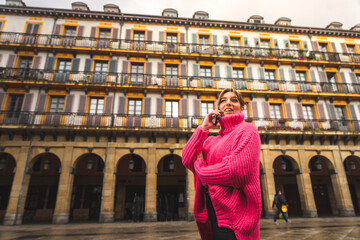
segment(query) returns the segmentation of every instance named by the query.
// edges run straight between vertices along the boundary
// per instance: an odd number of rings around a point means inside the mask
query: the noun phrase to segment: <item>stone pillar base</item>
[[[55,224],[65,224],[69,223],[69,213],[56,213],[58,214],[54,214],[53,217],[52,223]]]
[[[102,223],[110,223],[115,221],[114,214],[114,212],[103,212],[105,213],[100,213],[100,217],[99,222]]]
[[[156,222],[157,220],[157,212],[144,212],[144,216],[143,221],[146,222]]]
[[[313,218],[318,217],[317,210],[303,210],[303,217],[308,218]]]
[[[265,219],[273,219],[276,212],[276,210],[265,210]]]
[[[186,220],[189,221],[194,221],[195,219],[193,212],[187,212],[186,216]]]
[[[16,218],[16,215],[14,214],[8,214],[4,216],[3,226],[4,225],[9,225],[7,226],[14,225],[21,225],[22,223],[23,215],[18,214]]]
[[[355,214],[354,209],[350,208],[352,209],[339,209],[339,216],[344,217],[351,217],[355,216]]]

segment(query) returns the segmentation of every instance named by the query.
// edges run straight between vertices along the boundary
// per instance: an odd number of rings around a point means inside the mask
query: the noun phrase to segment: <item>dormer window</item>
[[[6,0],[6,5],[13,6],[19,6],[26,7],[26,4],[21,0]]]
[[[206,12],[202,11],[198,11],[194,13],[193,18],[196,19],[209,19],[209,14]]]
[[[104,12],[117,13],[121,13],[121,12],[118,6],[114,4],[108,4],[104,5]]]
[[[260,24],[264,23],[264,18],[262,16],[256,15],[254,15],[250,17],[247,22],[251,23],[255,23]]]
[[[163,10],[162,15],[162,16],[167,17],[178,17],[178,11],[174,9],[170,8],[167,8]]]
[[[73,3],[72,4],[72,8],[73,10],[84,11],[90,11],[89,7],[87,6],[88,5],[82,2],[75,2]]]
[[[330,23],[326,28],[329,29],[342,29],[343,24],[339,22],[334,22]]]
[[[291,25],[291,19],[284,17],[280,18],[275,22],[275,25],[280,25],[287,26]]]

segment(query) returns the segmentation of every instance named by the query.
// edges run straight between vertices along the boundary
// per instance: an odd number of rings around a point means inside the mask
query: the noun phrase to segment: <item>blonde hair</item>
[[[246,105],[246,103],[243,99],[241,95],[241,93],[240,93],[233,88],[226,88],[228,89],[224,89],[219,95],[218,100],[218,109],[220,106],[220,100],[223,96],[225,93],[229,92],[233,92],[236,96],[238,100],[240,103],[241,107],[242,107]]]

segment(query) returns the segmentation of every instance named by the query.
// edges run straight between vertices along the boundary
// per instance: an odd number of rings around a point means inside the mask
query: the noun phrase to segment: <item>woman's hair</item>
[[[246,103],[243,99],[241,95],[241,93],[240,93],[233,88],[226,88],[228,89],[224,89],[219,95],[218,100],[218,108],[220,105],[220,100],[223,96],[225,93],[229,92],[233,92],[236,96],[238,100],[239,101],[241,106],[245,106],[246,104]]]

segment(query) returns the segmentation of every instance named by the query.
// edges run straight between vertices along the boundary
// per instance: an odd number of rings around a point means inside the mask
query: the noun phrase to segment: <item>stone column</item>
[[[308,168],[307,161],[302,161],[302,158],[309,159],[311,157],[307,155],[305,150],[298,150],[301,174],[296,175],[299,192],[303,213],[303,217],[317,217],[317,212],[314,198],[311,179]]]
[[[18,155],[14,154],[14,158],[16,159],[16,170],[13,181],[8,204],[4,218],[3,225],[10,225],[21,224],[22,222],[24,209],[30,176],[25,173],[26,163],[28,155],[29,147],[27,146],[23,146],[19,149]]]
[[[148,222],[152,222],[157,221],[157,211],[156,207],[157,195],[157,176],[155,171],[156,169],[156,149],[154,148],[149,148],[148,153],[147,172],[146,176],[145,197],[145,204],[144,221]]]
[[[261,177],[261,182],[263,201],[265,213],[265,217],[268,218],[273,218],[275,213],[275,211],[272,206],[273,201],[276,190],[275,188],[275,184],[273,172],[273,168],[272,163],[273,163],[273,159],[268,149],[265,149],[261,151],[260,159],[263,164],[263,169],[264,173]]]
[[[103,186],[102,197],[102,205],[101,210],[100,217],[99,221],[103,223],[110,222],[114,222],[114,206],[115,186],[116,176],[114,173],[114,164],[116,160],[115,148],[113,146],[112,148],[108,148],[106,165],[105,168],[104,182]]]
[[[342,159],[340,155],[341,153],[337,150],[333,150],[332,153],[334,158],[334,162],[336,171],[331,176],[331,180],[333,188],[336,201],[336,206],[339,211],[339,216],[347,217],[348,216],[355,216],[355,212],[353,206],[350,191],[348,185],[346,174],[343,166]]]
[[[54,213],[52,222],[55,224],[64,224],[69,222],[70,212],[70,207],[74,175],[70,173],[72,167],[73,147],[68,145],[64,150],[61,167],[62,169],[60,176],[58,189],[55,210],[54,208]]]

